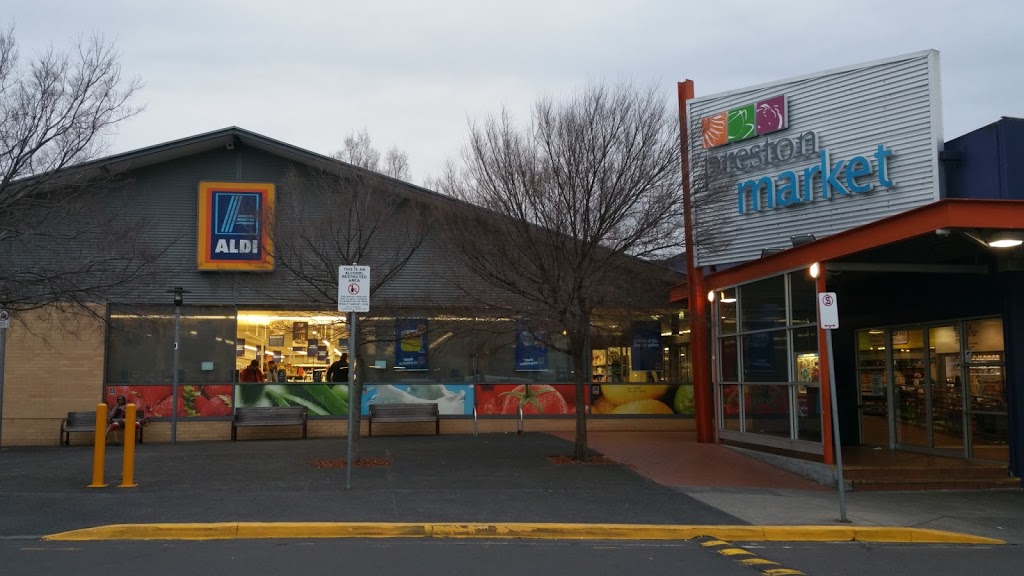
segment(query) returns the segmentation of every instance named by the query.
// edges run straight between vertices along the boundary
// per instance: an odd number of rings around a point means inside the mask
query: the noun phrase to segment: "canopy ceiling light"
[[[1000,231],[988,235],[987,245],[994,248],[1011,248],[1019,246],[1024,243],[1024,236],[1021,232],[1005,231]]]

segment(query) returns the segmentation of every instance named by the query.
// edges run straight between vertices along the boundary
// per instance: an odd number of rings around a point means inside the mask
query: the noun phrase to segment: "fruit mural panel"
[[[689,384],[645,384],[609,383],[593,386],[592,405],[592,414],[599,415],[690,415],[694,414],[693,387]]]
[[[236,385],[235,404],[240,407],[301,406],[306,407],[309,416],[347,416],[349,405],[349,387],[347,383],[325,383],[265,384],[244,383]],[[363,416],[368,413],[364,409]]]
[[[211,416],[227,416],[232,414],[233,388],[231,384],[216,385],[178,385],[177,417]],[[117,396],[124,395],[128,403],[134,403],[147,418],[169,418],[172,414],[172,385],[119,385],[104,387],[104,401],[111,409],[116,403]]]
[[[479,415],[516,415],[519,407],[522,407],[524,415],[557,415],[576,414],[575,384],[477,384],[475,392],[475,405]]]

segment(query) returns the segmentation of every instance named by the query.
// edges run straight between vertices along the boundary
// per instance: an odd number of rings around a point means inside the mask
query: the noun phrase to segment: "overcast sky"
[[[110,151],[131,150],[234,125],[323,154],[339,149],[347,133],[366,127],[380,148],[396,145],[408,152],[415,183],[438,172],[446,157],[456,154],[464,140],[468,120],[499,111],[503,105],[523,115],[538,96],[564,94],[589,81],[626,78],[657,83],[675,108],[676,81],[693,78],[698,96],[930,48],[940,50],[944,136],[948,140],[1006,116],[1024,116],[1024,43],[1020,31],[1024,8],[1022,0],[746,1],[742,0],[518,1],[183,0],[167,1],[0,0],[0,21],[13,22],[24,55],[52,45],[63,49],[76,36],[98,32],[119,42],[125,72],[140,76],[147,85],[138,98],[147,111],[123,126]]]

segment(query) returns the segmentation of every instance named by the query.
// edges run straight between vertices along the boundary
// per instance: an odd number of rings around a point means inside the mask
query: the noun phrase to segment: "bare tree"
[[[650,305],[651,299],[667,300],[667,270],[644,262],[679,252],[683,245],[678,121],[655,88],[622,84],[614,86],[593,85],[560,102],[546,97],[533,106],[530,124],[519,126],[508,112],[470,126],[469,142],[457,163],[450,163],[438,184],[443,193],[487,209],[470,211],[453,204],[440,218],[459,258],[473,278],[455,280],[491,306],[521,314],[550,334],[565,334],[563,349],[573,360],[576,389],[576,458],[587,459],[585,393],[590,371],[589,337],[596,309]],[[494,290],[475,291],[468,287],[473,280],[481,281]]]
[[[411,177],[407,153],[393,146],[384,153],[382,162],[381,152],[374,146],[366,128],[357,133],[353,132],[346,136],[343,149],[331,154],[332,158],[363,168],[386,175],[399,180],[409,181]]]
[[[137,78],[123,78],[116,45],[98,36],[76,42],[66,51],[51,49],[30,59],[21,58],[12,27],[0,32],[0,306],[20,310],[54,306],[94,310],[87,305],[104,301],[133,283],[148,278],[150,265],[158,261],[161,251],[143,243],[144,223],[125,217],[115,206],[123,206],[124,182],[108,171],[72,168],[99,155],[119,124],[142,110],[129,102],[142,85]]]
[[[281,183],[282,194],[277,207],[276,224],[272,231],[275,262],[293,275],[306,301],[323,309],[335,309],[337,302],[338,266],[352,264],[366,265],[371,267],[370,296],[376,308],[389,305],[379,294],[403,270],[423,244],[427,234],[425,212],[401,184],[364,170],[341,166],[326,166],[322,168],[292,169]],[[366,367],[359,349],[368,341],[357,332],[357,350],[349,350],[356,370],[350,372],[350,382],[354,383],[349,400],[349,410],[355,410],[355,430],[351,431],[357,456],[363,383],[366,379]],[[310,210],[309,205],[318,206],[317,210]]]

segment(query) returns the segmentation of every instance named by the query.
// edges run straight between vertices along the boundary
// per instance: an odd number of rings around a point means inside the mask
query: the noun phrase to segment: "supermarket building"
[[[999,464],[1019,478],[1024,464],[1024,201],[1024,120],[1005,118],[948,142],[942,140],[938,52],[927,51],[709,96],[694,97],[692,82],[679,83],[681,130],[689,176],[686,193],[696,234],[712,234],[721,241],[692,249],[688,281],[673,288],[673,302],[687,303],[692,326],[697,440],[718,441],[832,464],[836,460],[829,410],[836,403],[843,446],[940,456]],[[825,331],[818,326],[818,294],[836,294],[840,322],[833,332],[834,366],[828,366]],[[838,398],[829,397],[829,368],[834,370]]]

